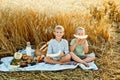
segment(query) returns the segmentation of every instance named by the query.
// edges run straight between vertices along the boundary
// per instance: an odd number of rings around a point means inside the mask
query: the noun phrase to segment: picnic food
[[[27,62],[21,62],[20,65],[20,67],[27,67],[28,66]]]
[[[19,65],[21,60],[19,59],[17,59],[13,58],[10,64],[11,65]]]
[[[18,52],[15,52],[14,57],[16,59],[21,59],[22,58],[22,54]]]
[[[20,67],[20,59],[16,59],[14,57],[9,66],[9,67],[13,68],[17,68]]]
[[[23,60],[27,60],[28,58],[29,57],[25,54],[23,54],[22,57]]]

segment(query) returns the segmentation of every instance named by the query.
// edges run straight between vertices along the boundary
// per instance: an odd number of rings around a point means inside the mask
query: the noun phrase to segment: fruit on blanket
[[[27,62],[29,64],[33,61],[30,59],[28,59]]]
[[[21,59],[22,58],[22,54],[18,52],[15,52],[14,57],[16,59]]]
[[[29,64],[34,60],[33,57],[29,56],[28,56],[28,59],[26,60],[28,64],[29,62]]]
[[[74,37],[81,39],[87,38],[89,36],[87,35],[82,36],[76,35],[74,34]]]
[[[27,67],[28,66],[27,62],[21,62],[20,65],[20,67]]]
[[[28,54],[23,54],[22,59],[22,60],[27,62],[29,64],[35,59],[31,56],[26,55]]]
[[[56,57],[60,56],[61,52],[60,50],[58,53],[52,54],[48,54],[45,56]]]
[[[25,54],[23,54],[22,57],[23,60],[27,60],[28,58],[29,57]]]
[[[19,65],[21,60],[19,59],[15,59],[15,58],[11,61],[10,65]]]
[[[7,67],[16,68],[20,67],[20,61],[22,60],[13,58],[9,66]]]

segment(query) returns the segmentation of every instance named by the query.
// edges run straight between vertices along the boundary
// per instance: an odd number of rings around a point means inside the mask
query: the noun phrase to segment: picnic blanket
[[[30,65],[27,66],[29,67],[19,68],[21,67],[16,68],[10,67],[10,64],[13,58],[14,57],[5,57],[0,60],[4,63],[0,64],[0,71],[58,71],[68,69],[75,69],[77,67],[81,68],[85,70],[91,69],[94,70],[98,70],[98,68],[94,62],[94,61],[89,63],[87,63],[91,66],[87,67],[84,65],[79,63],[75,65],[74,65],[72,60],[71,63],[72,64],[66,64],[62,65],[58,64],[48,64],[44,62],[38,63],[37,64],[32,66]],[[27,52],[24,50],[19,50],[19,52],[24,54],[25,53]],[[32,49],[31,53],[34,58],[34,51],[36,50]]]
[[[38,64],[31,66],[32,65],[28,65],[28,67],[20,68],[14,68],[10,67],[10,62],[12,61],[13,57],[5,57],[0,60],[4,63],[0,64],[0,71],[56,71],[68,69],[76,69],[74,68],[79,67],[86,70],[87,69],[98,70],[98,68],[95,64],[94,62],[90,62],[89,65],[91,66],[88,67],[84,66],[84,65],[79,63],[75,65],[73,63],[72,65],[73,62],[70,63],[72,64],[67,65],[66,63],[66,65],[54,64],[48,64],[44,62],[40,63],[36,63]]]

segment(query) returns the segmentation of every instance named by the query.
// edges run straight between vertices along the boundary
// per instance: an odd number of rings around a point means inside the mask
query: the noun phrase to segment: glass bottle
[[[26,53],[28,56],[32,56],[31,53],[31,49],[32,51],[30,42],[27,42],[27,45],[25,51],[26,49]]]

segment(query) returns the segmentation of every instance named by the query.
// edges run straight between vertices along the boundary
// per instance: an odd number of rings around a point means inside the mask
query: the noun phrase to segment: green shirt
[[[75,50],[73,51],[75,55],[76,54],[78,56],[84,56],[85,55],[84,50],[84,45],[82,44],[77,44]],[[73,45],[75,43],[75,39],[72,39],[70,45]],[[86,46],[88,46],[88,43],[86,39]]]

